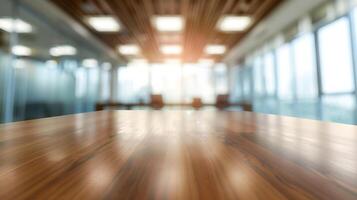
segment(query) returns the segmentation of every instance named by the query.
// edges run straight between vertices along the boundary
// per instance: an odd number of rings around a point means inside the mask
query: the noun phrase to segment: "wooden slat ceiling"
[[[195,62],[200,58],[211,58],[218,61],[224,57],[224,55],[214,56],[205,55],[203,51],[204,47],[209,43],[222,44],[226,45],[228,50],[238,43],[261,19],[272,11],[282,0],[51,0],[58,6],[83,25],[110,47],[116,49],[118,45],[132,43],[138,44],[142,50],[142,56],[153,62],[159,62],[167,58],[179,58],[186,62]],[[253,20],[253,24],[246,32],[230,33],[219,32],[216,28],[217,22],[222,15],[244,15],[251,16]],[[152,26],[151,19],[154,15],[182,15],[185,20],[185,29],[180,33],[163,33],[159,32]],[[85,17],[94,15],[111,15],[117,18],[123,27],[123,30],[118,33],[99,33],[89,27],[85,21]],[[160,44],[172,44],[181,44],[184,48],[182,55],[174,57],[162,55],[159,50]],[[125,57],[126,61],[131,58]]]

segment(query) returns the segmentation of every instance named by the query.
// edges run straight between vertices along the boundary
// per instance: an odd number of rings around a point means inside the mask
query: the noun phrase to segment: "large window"
[[[351,43],[349,25],[348,18],[344,17],[328,25],[321,28],[318,32],[318,36],[320,57],[321,69],[322,89],[325,94],[354,92],[353,70],[351,48]]]
[[[110,76],[112,72],[108,69],[105,69],[102,65],[102,69],[100,73],[100,101],[103,102],[108,102],[110,99],[110,93],[111,81]]]
[[[145,64],[140,64],[136,65],[133,65],[125,67],[118,68],[118,99],[120,103],[147,103],[149,100],[149,88],[150,90],[149,81],[149,66]]]
[[[334,3],[320,9],[322,13],[327,12],[329,17],[338,17],[321,27],[320,23],[325,23],[332,18],[319,18],[311,17],[311,25],[309,20],[303,20],[299,22],[299,26],[292,29],[296,28],[299,33],[308,30],[313,31],[299,36],[283,45],[273,51],[266,51],[262,56],[262,63],[263,67],[262,72],[259,67],[260,63],[259,59],[253,54],[246,57],[246,61],[253,57],[253,62],[248,62],[249,66],[253,66],[254,88],[254,110],[257,112],[263,112],[309,118],[326,120],[345,123],[357,123],[355,90],[355,67],[354,63],[357,53],[353,51],[353,47],[357,44],[357,10],[356,8],[348,14],[350,8],[348,4],[342,3],[345,6],[344,11]],[[245,71],[240,73],[242,80],[241,87],[248,91],[249,81],[246,80]],[[262,92],[262,82],[264,86],[264,98],[258,98]],[[267,97],[273,97],[277,95],[279,99]],[[244,96],[247,97],[247,91]],[[328,11],[324,10],[328,7]],[[261,74],[263,71],[263,79]]]
[[[266,92],[268,96],[272,96],[275,95],[276,88],[276,80],[275,82],[276,72],[274,62],[274,56],[272,52],[269,52],[264,55],[263,63],[264,65],[265,83],[266,88]]]
[[[213,73],[213,69],[211,66],[207,66],[203,64],[185,64],[183,67],[183,94],[185,103],[191,103],[193,98],[196,97],[200,97],[203,103],[214,103],[215,99],[214,97],[215,93],[214,88]]]
[[[293,91],[294,91],[293,84],[293,75],[291,57],[291,48],[290,44],[286,44],[277,49],[277,58],[278,78],[278,95],[280,99],[292,99],[294,94]]]
[[[214,103],[215,99],[215,92],[226,94],[228,89],[227,82],[227,73],[225,66],[216,68],[212,68],[212,66],[207,66],[199,64],[171,64],[153,64],[151,67],[151,88],[153,94],[159,94],[163,95],[165,103],[191,103],[193,98],[197,97],[201,98],[203,103]]]
[[[95,68],[96,69],[87,69],[88,71],[87,93],[87,99],[89,104],[87,106],[87,110],[90,111],[94,110],[95,108],[95,104],[99,98],[98,99],[99,95],[99,69]]]
[[[5,83],[6,78],[5,76],[7,68],[11,67],[10,66],[10,57],[8,54],[4,54],[4,53],[0,51],[0,124],[4,119],[4,109],[5,93],[6,81]]]
[[[317,76],[316,69],[315,50],[314,39],[313,34],[307,34],[294,40],[292,43],[294,62],[295,73],[296,79],[296,91],[298,99],[309,99],[316,98],[318,93],[317,90]]]
[[[82,68],[79,68],[75,73],[75,89],[76,107],[76,112],[82,112],[86,110],[85,105],[87,101],[86,102],[87,86],[87,73],[86,69]],[[55,81],[56,79],[56,77],[52,77],[54,78]],[[57,68],[56,71],[59,71]],[[56,87],[55,85],[54,87]]]
[[[244,100],[246,100],[250,101],[252,98],[252,83],[251,79],[252,75],[252,68],[246,68],[241,71],[241,77],[243,81],[243,92]]]
[[[242,92],[240,76],[239,71],[240,73],[241,66],[233,66],[235,67],[230,67],[230,71],[229,73],[230,79],[229,77],[230,83],[230,100],[233,104],[234,103],[241,101],[242,96]]]
[[[151,84],[153,94],[159,94],[163,95],[163,100],[164,98],[165,103],[181,103],[183,100],[182,88],[183,84],[182,79],[182,72],[183,72],[181,64],[177,63],[169,63],[167,64],[155,64],[151,66],[151,80],[152,86]]]
[[[256,97],[260,97],[264,95],[265,90],[264,87],[265,87],[264,74],[263,68],[262,61],[261,57],[256,57],[253,62],[254,78],[254,87],[255,95]]]
[[[214,66],[215,87],[215,91],[217,95],[219,95],[223,94],[223,95],[228,93],[228,86],[227,69],[226,65],[222,64],[218,64]]]
[[[196,75],[198,95],[202,98],[202,102],[210,104],[215,102],[215,95],[212,68],[213,67],[209,66],[200,65],[196,67]]]

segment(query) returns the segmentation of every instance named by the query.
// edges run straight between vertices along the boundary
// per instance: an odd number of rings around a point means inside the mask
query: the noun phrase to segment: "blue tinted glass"
[[[265,91],[264,86],[265,88],[264,74],[262,61],[261,57],[256,57],[254,60],[253,64],[254,78],[254,87],[255,97],[260,97],[264,95]]]
[[[274,57],[272,52],[270,52],[264,55],[263,65],[264,63],[264,68],[265,82],[266,92],[268,96],[272,96],[274,95],[276,90],[275,75],[276,74],[274,64]]]

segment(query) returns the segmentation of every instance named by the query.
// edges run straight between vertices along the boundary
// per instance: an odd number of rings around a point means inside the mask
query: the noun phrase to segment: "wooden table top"
[[[178,199],[182,200],[195,199],[211,200],[224,199],[245,199],[249,200],[260,199],[331,199],[340,200],[357,199],[357,127],[316,121],[243,112],[187,111],[103,111],[94,113],[81,114],[0,125],[0,199],[67,199]]]

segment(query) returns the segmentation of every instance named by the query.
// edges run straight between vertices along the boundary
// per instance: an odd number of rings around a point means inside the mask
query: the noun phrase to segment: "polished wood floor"
[[[284,117],[255,114],[245,112],[145,111],[102,111],[102,112],[83,114],[0,125],[0,199],[46,199],[174,199],[187,200],[192,199],[213,200],[244,199],[248,200],[263,199],[327,199],[342,200],[357,199],[357,127]]]

